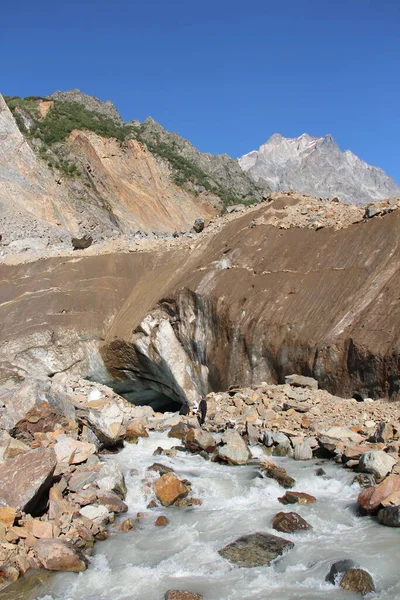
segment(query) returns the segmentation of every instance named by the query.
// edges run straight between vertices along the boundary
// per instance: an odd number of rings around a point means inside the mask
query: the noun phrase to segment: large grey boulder
[[[295,445],[294,450],[294,459],[297,460],[308,460],[312,459],[313,455],[312,449],[311,449],[310,445],[306,442],[302,442],[300,443]]]
[[[362,472],[370,473],[379,479],[384,477],[389,474],[396,463],[396,459],[380,450],[369,451],[362,454],[359,463],[359,467]]]
[[[223,446],[218,448],[217,455],[220,460],[229,464],[230,465],[242,465],[246,464],[251,455],[247,445],[238,432],[234,431],[227,431],[222,437]]]
[[[29,513],[34,511],[50,488],[54,471],[57,463],[57,456],[52,448],[34,450],[27,452],[5,462],[0,465],[0,507],[10,506]]]
[[[248,568],[269,565],[272,560],[283,554],[284,551],[294,547],[294,543],[283,538],[262,532],[259,532],[248,535],[242,536],[218,551],[220,555],[239,566]]]
[[[386,506],[379,511],[377,517],[379,522],[383,525],[390,527],[400,527],[400,506]]]

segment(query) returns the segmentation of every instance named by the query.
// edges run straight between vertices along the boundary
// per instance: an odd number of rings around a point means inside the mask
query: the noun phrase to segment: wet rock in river
[[[340,582],[340,587],[345,590],[359,593],[365,595],[371,592],[375,591],[375,588],[373,580],[371,576],[367,571],[357,568],[359,569],[351,569],[346,572]]]
[[[164,474],[169,473],[174,472],[172,468],[167,466],[160,463],[154,463],[147,469],[157,472],[161,475],[166,475]]]
[[[140,437],[148,437],[149,435],[147,430],[144,424],[141,420],[134,420],[129,422],[127,426],[124,438],[127,442],[132,443],[136,443]]]
[[[169,522],[168,518],[162,515],[160,515],[156,520],[154,524],[156,526],[166,526],[170,523]]]
[[[182,421],[175,425],[171,427],[170,431],[168,433],[168,437],[172,438],[176,438],[182,441],[184,440],[189,430],[193,427]]]
[[[178,500],[187,496],[190,490],[174,473],[167,473],[159,478],[154,485],[154,490],[157,497],[163,506],[169,506]]]
[[[294,479],[288,475],[285,469],[276,465],[273,461],[266,458],[261,458],[259,462],[262,472],[266,477],[274,479],[282,486],[287,489],[294,487],[295,483]]]
[[[290,541],[273,535],[261,532],[246,535],[239,538],[225,547],[218,551],[220,555],[239,566],[248,568],[266,565],[270,565],[272,560],[283,554],[284,551],[293,548],[294,544]]]
[[[367,488],[361,491],[357,499],[358,504],[367,512],[373,512],[377,510],[382,502],[392,494],[400,489],[400,475],[391,474],[383,482],[376,486]]]
[[[303,492],[287,491],[283,497],[278,498],[279,502],[286,505],[289,504],[293,504],[297,503],[302,504],[310,504],[315,502],[316,498],[309,494]]]
[[[329,572],[326,576],[325,581],[329,582],[333,584],[336,584],[339,578],[347,571],[351,569],[359,568],[360,565],[354,561],[350,559],[345,559],[336,562],[332,564]]]
[[[386,506],[379,511],[377,517],[380,524],[390,527],[400,527],[400,506],[398,505],[396,506]]]
[[[305,530],[309,530],[313,528],[300,516],[296,513],[292,512],[284,513],[286,512],[279,512],[274,518],[272,523],[272,527],[278,531],[285,533],[292,533],[296,531]]]
[[[170,590],[166,592],[165,596],[165,600],[202,600],[203,596],[195,593],[186,591],[178,590]]]

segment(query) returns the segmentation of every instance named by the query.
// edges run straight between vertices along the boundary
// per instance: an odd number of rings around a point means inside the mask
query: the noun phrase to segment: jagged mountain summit
[[[365,204],[400,195],[400,186],[381,169],[367,164],[349,150],[342,152],[330,134],[323,137],[312,137],[306,133],[297,138],[286,138],[279,134],[275,134],[257,151],[250,152],[239,159],[240,167],[257,182],[267,184],[273,191],[294,190],[315,196],[332,198],[337,197],[341,201],[356,204]]]

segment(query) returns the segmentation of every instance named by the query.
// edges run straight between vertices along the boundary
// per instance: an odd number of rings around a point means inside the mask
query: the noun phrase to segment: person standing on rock
[[[199,413],[198,418],[200,426],[204,424],[206,418],[207,410],[207,406],[206,397],[202,395],[199,405],[199,410],[198,408]]]

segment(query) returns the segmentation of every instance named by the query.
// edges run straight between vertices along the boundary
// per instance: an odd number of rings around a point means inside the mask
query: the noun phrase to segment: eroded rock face
[[[400,316],[397,310],[396,295],[400,280],[396,265],[399,253],[396,243],[400,229],[400,211],[339,231],[296,228],[281,230],[263,222],[277,211],[280,205],[273,201],[229,221],[210,239],[203,233],[182,260],[182,251],[88,257],[72,264],[72,258],[55,258],[37,265],[0,268],[6,304],[0,306],[1,333],[0,368],[4,376],[20,369],[34,369],[45,375],[67,369],[75,369],[86,375],[101,372],[108,377],[98,353],[101,339],[105,339],[100,352],[111,377],[122,384],[132,380],[180,402],[186,392],[198,400],[198,394],[211,389],[227,389],[232,383],[275,382],[294,372],[312,374],[322,387],[343,397],[351,397],[356,389],[365,397],[396,396],[400,387],[398,381],[399,344],[395,334],[387,335],[388,327],[395,333]],[[32,318],[29,331],[21,324]],[[93,292],[99,300],[93,310]],[[283,306],[280,316],[272,307]],[[255,218],[258,224],[254,227],[248,226]],[[90,308],[92,319],[84,318]],[[143,322],[147,331],[139,331]]]
[[[28,512],[32,512],[40,502],[49,489],[51,484],[52,478],[57,462],[57,458],[53,449],[40,449],[27,452],[15,458],[0,464],[0,506],[10,506]]]
[[[242,536],[219,551],[220,555],[239,566],[248,568],[260,566],[270,565],[271,561],[281,555],[285,551],[294,547],[293,543],[280,537],[261,532],[258,532],[253,534]]]

